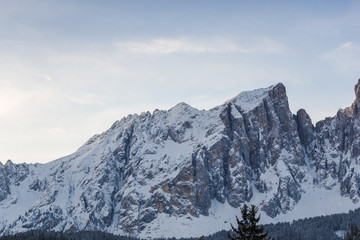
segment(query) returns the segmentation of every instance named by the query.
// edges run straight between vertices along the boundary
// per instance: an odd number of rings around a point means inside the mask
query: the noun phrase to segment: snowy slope
[[[207,111],[196,109],[184,103],[179,104],[167,111],[156,110],[152,113],[133,114],[114,123],[109,130],[93,137],[73,154],[45,164],[14,164],[9,161],[0,167],[0,234],[13,233],[35,228],[60,231],[101,230],[114,233],[145,237],[198,236],[229,228],[229,223],[234,221],[234,214],[239,213],[238,207],[245,202],[257,204],[261,207],[263,223],[293,220],[299,218],[342,212],[359,207],[360,154],[358,100],[359,83],[355,86],[356,100],[352,106],[339,112],[336,116],[313,125],[310,118],[303,109],[293,116],[289,108],[285,88],[281,83],[267,88],[242,93],[225,103]]]

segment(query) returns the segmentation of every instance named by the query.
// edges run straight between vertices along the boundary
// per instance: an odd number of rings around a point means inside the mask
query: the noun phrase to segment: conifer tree
[[[360,229],[357,225],[351,224],[349,232],[346,233],[344,237],[344,240],[356,240],[360,239]]]
[[[264,228],[263,226],[259,226],[258,223],[260,219],[260,214],[257,218],[258,207],[252,204],[250,208],[245,204],[244,204],[241,209],[241,213],[242,217],[241,221],[236,215],[237,226],[238,225],[236,229],[231,223],[232,232],[233,231],[234,232],[234,236],[232,236],[229,232],[227,237],[231,240],[264,240],[269,239],[271,238],[267,238],[268,233],[266,231],[264,234]]]

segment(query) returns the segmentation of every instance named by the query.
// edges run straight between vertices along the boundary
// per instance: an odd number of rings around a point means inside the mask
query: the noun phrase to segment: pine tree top
[[[264,227],[257,224],[260,220],[260,213],[258,217],[257,214],[259,209],[255,205],[251,205],[250,209],[245,203],[241,208],[241,213],[242,217],[241,221],[236,215],[237,228],[235,228],[231,223],[231,228],[234,234],[232,235],[228,232],[228,236],[230,240],[264,240],[269,239],[271,238],[267,238],[268,233],[264,231]]]

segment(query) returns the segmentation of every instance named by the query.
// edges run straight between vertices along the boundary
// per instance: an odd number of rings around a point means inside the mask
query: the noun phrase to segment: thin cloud
[[[328,53],[324,54],[323,57],[328,60],[341,70],[345,71],[353,69],[358,69],[360,66],[360,44],[358,43],[353,42],[349,41],[340,45],[340,46],[333,50]]]
[[[53,82],[52,77],[51,79],[48,75],[44,75],[44,79],[49,82]]]
[[[200,41],[196,40],[182,39],[172,39],[160,38],[147,41],[119,42],[115,45],[121,49],[125,49],[131,52],[141,54],[163,54],[186,53],[228,53],[232,52],[243,53],[252,53],[275,54],[283,54],[285,49],[281,44],[269,39],[252,39],[244,43],[237,43],[227,40]]]
[[[215,47],[208,44],[200,44],[191,42],[186,40],[166,39],[154,39],[148,42],[132,42],[118,43],[117,46],[126,48],[132,52],[138,53],[157,54],[161,54],[182,53],[180,52],[189,53],[215,52],[219,50]]]
[[[67,94],[63,96],[69,101],[76,104],[81,105],[96,105],[100,106],[103,105],[103,104],[96,95],[87,93],[81,93],[77,92],[76,95],[69,95]]]
[[[13,88],[12,86],[4,84],[0,84],[0,86],[2,85],[1,89],[0,90],[0,102],[4,103],[0,109],[0,116],[4,117],[5,116],[15,112],[19,109],[23,108],[32,96],[32,93],[19,89]]]

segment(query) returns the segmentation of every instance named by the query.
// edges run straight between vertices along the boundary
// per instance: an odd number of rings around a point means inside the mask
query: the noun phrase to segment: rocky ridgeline
[[[151,224],[161,214],[179,217],[188,215],[193,217],[208,216],[213,200],[229,204],[235,208],[248,201],[252,202],[255,194],[262,211],[271,217],[291,212],[309,186],[331,189],[340,185],[340,194],[351,199],[355,203],[359,201],[360,177],[359,159],[360,151],[360,81],[355,87],[356,101],[348,108],[339,110],[336,116],[319,122],[314,126],[308,114],[302,108],[294,116],[289,109],[285,88],[281,83],[271,87],[242,93],[222,105],[209,110],[198,110],[184,103],[179,104],[167,111],[156,110],[152,113],[134,114],[114,123],[108,131],[93,137],[75,153],[47,164],[14,164],[10,161],[0,167],[0,234],[7,234],[35,228],[61,231],[102,230],[118,234],[144,235],[156,231]]]

